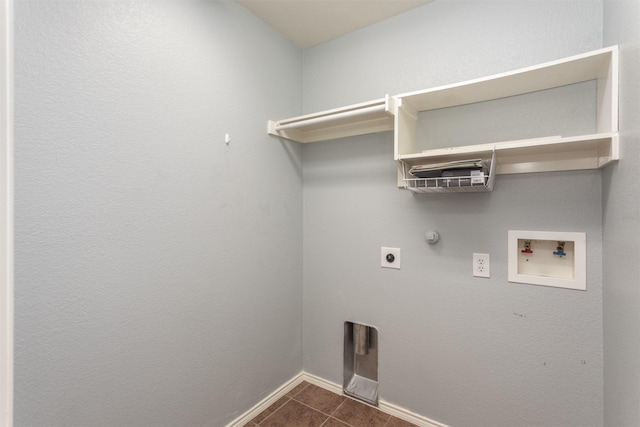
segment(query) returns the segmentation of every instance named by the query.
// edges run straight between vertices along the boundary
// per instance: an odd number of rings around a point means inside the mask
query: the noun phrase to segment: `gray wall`
[[[15,12],[15,130],[16,144],[15,215],[15,426],[148,426],[225,425],[302,370],[301,306],[302,254],[301,148],[294,144],[282,144],[265,135],[266,119],[301,113],[301,51],[234,2],[196,1],[16,1]],[[232,135],[229,147],[224,142],[224,133]]]
[[[620,44],[620,109],[621,161],[603,173],[603,212],[604,286],[603,290],[604,356],[604,410],[606,426],[633,427],[640,425],[640,289],[639,285],[640,271],[640,194],[633,184],[640,181],[640,172],[638,168],[640,161],[640,81],[640,1],[604,0],[604,40],[606,44]]]
[[[603,423],[602,285],[602,183],[600,171],[588,171],[499,176],[493,193],[417,195],[397,190],[391,133],[306,145],[304,149],[304,370],[337,383],[342,383],[342,325],[347,319],[379,327],[380,397],[450,426],[597,426]],[[602,1],[516,1],[439,1],[304,52],[304,110],[308,112],[487,75],[593,50],[602,47]],[[583,231],[587,233],[587,292],[507,283],[507,230]],[[471,265],[473,251],[491,254],[492,279],[472,278]],[[402,248],[402,270],[379,268],[381,245]],[[422,236],[431,228],[439,231],[443,240],[430,247]],[[538,124],[522,124],[525,134]],[[457,131],[470,140],[471,132]]]

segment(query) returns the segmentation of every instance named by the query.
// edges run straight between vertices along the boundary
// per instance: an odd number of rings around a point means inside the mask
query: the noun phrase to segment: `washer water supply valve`
[[[533,252],[531,249],[531,240],[525,240],[524,245],[525,248],[520,252],[527,254],[532,254]]]
[[[555,252],[554,250],[553,255],[560,256],[558,257],[562,257],[566,256],[566,252],[564,251],[565,243],[564,241],[559,241]]]

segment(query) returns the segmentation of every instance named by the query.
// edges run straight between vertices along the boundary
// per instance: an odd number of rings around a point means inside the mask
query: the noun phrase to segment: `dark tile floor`
[[[302,382],[292,390],[261,413],[248,423],[247,427],[264,426],[279,427],[277,426],[295,427],[300,426],[319,427],[416,427],[412,424],[380,411],[375,408],[347,397],[333,393],[325,389],[306,382]]]

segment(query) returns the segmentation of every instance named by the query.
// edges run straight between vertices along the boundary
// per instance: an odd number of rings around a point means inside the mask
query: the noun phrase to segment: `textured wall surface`
[[[557,59],[601,47],[602,39],[602,0],[519,1],[515,2],[496,0],[467,1],[463,0],[436,0],[424,6],[305,51],[304,70],[304,110],[310,112],[379,98],[386,94],[397,94],[486,76]]]
[[[46,1],[16,1],[15,72],[16,132],[15,426],[224,426],[302,370],[301,269],[301,150],[296,144],[282,144],[265,135],[266,119],[296,115],[301,111],[301,51],[234,2],[198,1]],[[227,147],[224,142],[225,132],[233,139]]]
[[[603,179],[603,241],[604,279],[603,300],[604,346],[604,410],[606,426],[633,427],[640,425],[640,259],[640,194],[632,183],[640,182],[640,171],[638,167],[640,159],[640,85],[638,79],[640,69],[640,1],[605,0],[604,5],[604,40],[606,44],[618,44],[620,48],[620,109],[621,161],[604,172]]]
[[[600,426],[603,421],[602,296],[602,172],[590,171],[498,176],[493,193],[422,195],[397,190],[391,133],[386,133],[304,146],[304,370],[340,384],[342,380],[342,323],[347,320],[375,325],[379,328],[380,397],[451,426],[531,427]],[[602,1],[481,1],[435,1],[415,10],[304,52],[304,112],[327,108],[515,69],[602,47]],[[507,279],[507,231],[521,229],[587,232],[587,292],[510,283]],[[380,246],[402,248],[402,270],[380,269]],[[491,279],[472,278],[472,252],[491,254]],[[422,237],[429,228],[440,231],[441,242],[430,247]],[[454,129],[464,139],[485,138],[485,133],[460,127]],[[519,127],[525,134],[537,128],[536,115]]]
[[[16,5],[16,357],[15,426],[121,425],[126,426],[225,425],[305,367],[309,372],[340,384],[342,372],[342,323],[347,320],[377,325],[380,335],[380,390],[382,398],[452,426],[596,426],[603,425],[632,427],[638,425],[640,327],[637,255],[640,199],[628,182],[637,181],[638,139],[638,1],[603,0],[585,1],[438,1],[306,51],[302,53],[234,2],[208,1],[119,1],[97,2],[17,0]],[[295,115],[510,70],[618,43],[621,47],[621,126],[623,162],[604,171],[499,176],[493,194],[414,195],[397,189],[390,133],[304,146],[278,142],[265,135],[265,120]],[[506,235],[509,228],[587,232],[587,292],[507,283]],[[586,127],[584,122],[568,123],[548,110],[523,121],[507,104],[504,117],[481,105],[432,116],[437,130],[423,122],[423,132],[443,145],[539,132],[541,119],[555,118],[563,132]],[[491,253],[492,279],[471,278],[471,252]],[[402,271],[379,269],[379,247],[402,247]],[[582,119],[592,115],[581,101],[593,91],[588,84],[567,89]],[[427,229],[438,229],[443,240],[431,247],[422,238]],[[484,114],[509,126],[485,125]],[[457,125],[473,113],[474,128]],[[603,291],[604,295],[604,380],[603,375]]]

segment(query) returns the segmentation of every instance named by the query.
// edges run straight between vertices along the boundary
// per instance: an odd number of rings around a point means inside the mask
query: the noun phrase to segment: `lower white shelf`
[[[428,162],[435,162],[462,159],[477,156],[489,155],[493,151],[496,156],[496,174],[530,173],[590,169],[599,169],[619,159],[618,133],[604,133],[566,137],[556,136],[455,147],[427,150],[420,153],[397,155],[396,159],[406,164],[413,165]]]

